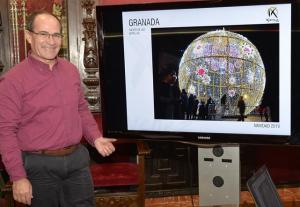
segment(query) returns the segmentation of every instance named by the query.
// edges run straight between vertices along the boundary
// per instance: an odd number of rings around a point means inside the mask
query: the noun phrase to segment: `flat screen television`
[[[100,77],[102,114],[104,135],[108,137],[168,140],[177,140],[200,143],[242,143],[265,144],[282,144],[297,139],[300,127],[297,121],[300,117],[299,112],[300,81],[298,81],[300,64],[297,51],[300,46],[299,41],[300,5],[299,1],[201,1],[131,5],[97,6],[97,16],[100,62]]]

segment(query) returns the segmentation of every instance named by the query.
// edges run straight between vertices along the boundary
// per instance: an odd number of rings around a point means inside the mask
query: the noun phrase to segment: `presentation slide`
[[[164,10],[122,12],[126,92],[127,120],[128,130],[176,132],[213,133],[277,135],[291,135],[291,4],[264,5]]]

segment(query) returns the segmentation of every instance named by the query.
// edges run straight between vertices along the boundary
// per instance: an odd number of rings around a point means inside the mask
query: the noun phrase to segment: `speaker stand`
[[[199,192],[199,203],[201,207],[215,206],[230,207],[238,207],[240,202],[240,147],[236,144],[231,145],[213,145],[204,147],[198,146],[198,160]]]

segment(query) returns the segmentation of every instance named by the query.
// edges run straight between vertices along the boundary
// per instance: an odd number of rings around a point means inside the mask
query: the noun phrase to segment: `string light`
[[[226,93],[228,108],[228,115],[233,115],[237,113],[237,103],[240,96],[245,96],[246,108],[245,114],[249,114],[260,103],[264,93],[266,78],[265,70],[263,62],[259,52],[255,46],[245,37],[240,34],[228,31],[224,29],[210,32],[200,36],[190,43],[183,55],[179,67],[179,72],[178,77],[180,89],[186,89],[188,93],[196,95],[199,100],[207,100],[210,96],[215,102],[217,107],[220,106],[221,97]]]

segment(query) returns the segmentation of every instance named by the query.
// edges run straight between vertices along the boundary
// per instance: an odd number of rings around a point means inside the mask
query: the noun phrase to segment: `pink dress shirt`
[[[80,76],[75,66],[62,58],[58,58],[51,72],[48,65],[37,60],[31,56],[29,57],[8,71],[4,76],[0,78],[0,152],[2,156],[2,160],[12,181],[26,177],[26,173],[23,165],[21,151],[34,151],[46,149],[57,149],[79,143],[83,136],[89,143],[93,145],[95,139],[102,136],[97,124],[88,108],[81,86]]]

